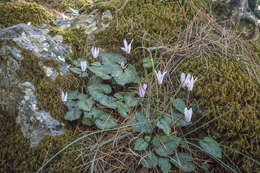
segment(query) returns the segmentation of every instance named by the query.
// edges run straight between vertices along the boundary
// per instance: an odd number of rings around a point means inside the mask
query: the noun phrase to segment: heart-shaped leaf
[[[131,93],[133,92],[124,94],[124,100],[126,104],[130,107],[137,106],[139,102],[139,98],[135,97],[135,93]]]
[[[162,129],[165,134],[168,135],[171,133],[171,120],[172,122],[171,118],[165,115],[166,116],[164,116],[157,122],[156,126],[161,129]]]
[[[117,126],[117,124],[113,117],[109,114],[105,112],[101,111],[96,117],[95,122],[96,126],[100,129],[108,129],[113,128]]]
[[[148,120],[144,115],[142,112],[137,112],[135,118],[132,122],[133,123],[131,123],[133,127],[132,129],[134,133],[140,132],[141,133],[152,133],[152,126],[150,122]]]
[[[178,153],[177,157],[175,156],[170,158],[170,162],[175,165],[175,166],[179,168],[184,172],[191,172],[195,171],[195,167],[192,161],[193,160],[191,155],[187,153],[179,152],[181,153]]]
[[[136,151],[141,151],[146,150],[147,146],[148,148],[148,144],[143,138],[139,138],[135,141],[134,148]]]
[[[215,158],[219,158],[219,160],[222,156],[222,151],[219,143],[216,142],[213,138],[209,137],[204,137],[203,139],[199,141],[200,146],[202,147],[202,151],[203,151],[215,157]]]
[[[158,163],[159,167],[160,167],[162,172],[165,173],[169,173],[171,169],[171,165],[169,159],[167,158],[159,158]]]
[[[127,118],[128,116],[128,112],[130,111],[128,105],[127,105],[120,101],[118,101],[117,104],[117,108],[118,112],[123,118]]]
[[[73,108],[75,109],[70,109],[65,115],[65,120],[67,120],[71,121],[76,120],[80,118],[82,112],[77,108]]]
[[[153,168],[157,166],[158,164],[158,157],[152,152],[145,152],[144,156],[145,154],[145,156],[141,161],[141,165],[142,163],[143,167],[148,168]]]
[[[185,121],[184,116],[184,115],[177,112],[178,111],[173,111],[173,120],[172,124],[176,127],[184,127],[189,125],[193,123],[191,122],[189,122]]]
[[[159,156],[166,157],[170,155],[176,150],[180,143],[181,139],[173,135],[169,136],[157,136],[153,138],[152,143],[155,147],[155,151]]]
[[[183,100],[179,98],[173,100],[173,105],[180,113],[184,114],[184,110],[186,106]]]

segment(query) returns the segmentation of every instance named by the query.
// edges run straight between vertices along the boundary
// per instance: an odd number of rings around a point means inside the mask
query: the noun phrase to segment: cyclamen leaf
[[[149,152],[145,152],[145,156],[147,156],[141,160],[141,165],[142,163],[143,167],[148,168],[153,168],[157,166],[158,164],[158,158],[153,152],[151,153]]]
[[[117,124],[113,117],[109,114],[105,112],[102,111],[102,112],[98,114],[96,120],[95,118],[95,123],[98,128],[103,130],[104,129],[109,129],[113,128],[117,126]]]
[[[75,108],[70,110],[65,114],[65,120],[67,120],[71,121],[79,119],[81,115],[81,111],[79,109]]]
[[[158,164],[161,169],[163,173],[167,173],[170,172],[171,168],[171,165],[168,158],[159,158],[158,163]]]
[[[185,121],[184,116],[184,115],[177,112],[178,111],[173,111],[173,124],[177,127],[184,127],[189,125],[193,123],[191,122],[189,122]]]
[[[126,85],[124,84],[133,83],[138,83],[140,80],[137,74],[135,67],[133,65],[129,64],[127,67],[121,74],[113,75],[114,80],[115,78],[116,83],[122,86]]]
[[[166,116],[162,116],[164,117],[162,118],[157,122],[156,126],[161,129],[162,129],[165,134],[168,135],[171,133],[171,121],[172,121],[170,117]]]
[[[147,146],[148,148],[148,143],[143,139],[142,138],[138,138],[135,142],[134,149],[137,151],[141,151],[146,150]]]
[[[78,101],[78,106],[81,110],[86,111],[90,111],[94,103],[92,99],[88,98],[89,99],[86,99]]]
[[[144,58],[143,61],[143,67],[146,68],[152,68],[152,63],[151,58]]]
[[[133,125],[132,131],[135,133],[139,132],[142,133],[152,133],[152,126],[150,122],[148,120],[143,114],[142,112],[137,112],[135,118],[132,122],[131,124]]]
[[[71,71],[77,74],[81,74],[82,73],[81,69],[76,67],[69,68]]]
[[[175,157],[170,158],[170,162],[175,165],[175,166],[179,168],[184,172],[191,172],[195,171],[195,167],[192,161],[193,160],[191,155],[187,153],[180,152],[179,154],[178,152],[178,157],[174,156]]]
[[[128,116],[128,112],[130,111],[128,105],[125,104],[119,101],[117,103],[117,108],[118,112],[123,118],[127,118]]]
[[[184,114],[184,110],[186,106],[183,100],[179,98],[173,100],[173,105],[180,113]]]
[[[177,137],[172,135],[173,136],[161,136],[157,137],[157,136],[153,139],[152,143],[155,147],[155,151],[159,156],[166,157],[170,155],[176,150],[180,143],[181,139]]]
[[[135,97],[135,93],[126,93],[124,96],[124,100],[126,104],[130,107],[137,106],[139,102],[139,98]]]
[[[104,72],[104,70],[102,66],[90,66],[87,68],[97,76],[103,79],[104,80],[108,80],[112,78],[111,76]]]
[[[220,144],[216,142],[213,138],[209,137],[204,137],[203,139],[199,141],[200,146],[202,147],[202,151],[203,151],[210,154],[211,155],[217,158],[221,159],[222,155],[222,153],[221,149]]]

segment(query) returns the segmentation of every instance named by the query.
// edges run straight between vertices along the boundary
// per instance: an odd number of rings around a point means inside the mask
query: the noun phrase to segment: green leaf
[[[156,126],[161,129],[162,129],[165,134],[168,135],[171,133],[171,120],[172,122],[171,118],[165,115],[164,114],[163,118],[162,118],[157,122]]]
[[[175,166],[179,168],[184,172],[191,172],[195,171],[195,167],[192,161],[193,160],[191,155],[187,153],[180,152],[179,154],[178,152],[178,157],[174,156],[175,157],[170,158],[170,162],[175,165]]]
[[[148,148],[148,144],[143,138],[139,138],[135,141],[134,148],[136,151],[141,151],[146,150],[147,146]]]
[[[88,89],[89,93],[94,100],[107,107],[113,109],[115,109],[117,106],[116,102],[114,102],[114,98],[111,96],[104,95],[111,93],[112,90],[110,86],[105,84],[101,84],[97,83],[98,84],[93,84],[88,86]]]
[[[101,111],[96,117],[95,122],[96,126],[100,129],[109,129],[113,128],[117,126],[117,124],[113,117],[109,114],[105,112]]]
[[[82,73],[81,69],[76,67],[69,68],[71,71],[77,74],[81,74]]]
[[[124,96],[123,95],[119,93],[116,93],[115,92],[114,97],[118,99],[123,100]]]
[[[111,76],[104,72],[103,66],[90,66],[87,68],[97,76],[103,79],[104,80],[108,80],[112,78]]]
[[[113,53],[102,53],[101,55],[102,63],[105,64],[117,64],[115,63],[119,64],[123,61],[126,61],[125,57],[119,54]]]
[[[149,152],[145,152],[145,156],[147,156],[141,160],[141,165],[142,163],[143,167],[148,168],[153,168],[157,166],[158,164],[158,157],[152,152],[153,153]]]
[[[173,124],[177,127],[184,127],[189,125],[193,123],[191,122],[186,122],[184,118],[184,115],[177,112],[178,111],[173,111],[173,120],[172,124]]]
[[[68,100],[77,99],[78,99],[78,95],[81,94],[77,91],[70,90],[72,91],[68,91]]]
[[[171,168],[171,165],[168,158],[159,158],[158,163],[159,167],[160,167],[162,172],[165,173],[166,173],[170,172]]]
[[[71,121],[79,119],[81,115],[81,111],[79,109],[75,108],[70,110],[65,114],[65,120],[67,120]]]
[[[173,105],[180,113],[184,114],[184,110],[186,106],[183,100],[179,98],[173,100]]]
[[[166,157],[173,153],[176,150],[180,143],[181,139],[173,135],[169,136],[156,136],[152,141],[152,143],[155,147],[155,151],[159,156]]]
[[[137,106],[139,102],[139,98],[135,97],[135,93],[128,93],[124,94],[124,100],[126,104],[130,107]]]
[[[151,123],[148,120],[143,114],[142,112],[137,112],[135,118],[132,122],[131,124],[133,125],[132,131],[135,133],[139,132],[142,133],[152,133],[153,130],[152,127]]]
[[[128,117],[128,113],[130,110],[128,106],[128,105],[125,104],[119,101],[117,103],[117,108],[118,112],[123,118],[127,118]]]
[[[217,158],[221,159],[222,155],[222,151],[219,143],[216,142],[213,138],[209,137],[204,137],[203,139],[199,141],[200,146],[202,147],[202,151],[203,151],[215,157],[216,158]]]
[[[145,138],[144,138],[146,142],[150,142],[151,141],[151,137],[149,136],[145,136]]]
[[[95,116],[99,116],[97,115],[103,112],[102,111],[97,109],[93,107],[91,110],[92,111],[86,112],[84,112],[84,118],[89,118],[93,119],[97,117]]]
[[[91,66],[101,66],[101,63],[97,61],[93,63],[91,63]]]
[[[83,72],[78,76],[81,77],[88,77],[88,73],[87,72]]]
[[[89,126],[91,126],[95,124],[95,123],[94,119],[88,118],[83,117],[82,120],[82,124]]]
[[[88,98],[84,99],[82,99],[78,101],[78,106],[81,110],[86,111],[90,111],[94,103],[92,99]]]
[[[112,74],[113,78],[115,79],[116,83],[122,86],[126,85],[124,84],[133,83],[139,83],[140,80],[136,71],[135,67],[133,65],[129,64],[125,70],[121,73],[119,74],[118,72],[115,76],[115,74]]]
[[[143,61],[143,67],[146,68],[152,68],[152,63],[151,58],[144,58]]]

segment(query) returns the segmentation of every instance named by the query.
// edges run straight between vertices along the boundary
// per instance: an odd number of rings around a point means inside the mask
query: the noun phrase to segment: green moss
[[[83,28],[78,28],[74,29],[68,30],[63,30],[59,32],[63,37],[63,43],[69,43],[72,48],[72,52],[71,58],[74,59],[80,58],[82,49],[83,49],[85,45],[85,41],[87,37],[87,35],[85,33]]]
[[[0,28],[8,27],[14,25],[21,23],[26,23],[30,22],[34,25],[40,25],[44,23],[49,23],[53,16],[40,5],[36,3],[30,3],[22,1],[18,1],[20,2],[12,3],[0,3]]]
[[[76,139],[76,137],[72,131],[66,131],[63,135],[52,137],[48,137],[44,138],[36,148],[31,148],[28,140],[24,138],[21,132],[20,126],[16,125],[14,117],[12,117],[5,115],[1,115],[0,128],[0,145],[1,149],[0,154],[0,172],[14,172],[18,173],[23,172],[36,172],[43,164],[48,159],[61,149],[67,144]],[[47,167],[43,172],[66,172],[77,173],[76,166],[80,164],[81,160],[76,160],[77,155],[72,153],[70,154],[64,152],[52,162]],[[69,149],[76,149],[80,147],[80,144],[75,144]]]
[[[249,76],[243,68],[242,64],[234,60],[224,58],[217,54],[213,54],[210,56],[205,58],[208,64],[208,71],[204,62],[197,58],[190,59],[181,66],[180,71],[189,72],[201,79],[196,83],[192,93],[195,99],[199,101],[204,109],[204,112],[209,114],[206,119],[207,121],[218,117],[219,116],[224,115],[205,129],[221,143],[246,154],[255,159],[260,158],[259,143],[260,125],[259,112],[260,108],[259,85],[256,81]],[[237,163],[238,168],[246,168],[248,172],[253,172],[256,167],[251,160],[250,166],[248,163],[249,161],[237,154],[233,154],[228,150],[224,151],[229,155],[234,163]]]

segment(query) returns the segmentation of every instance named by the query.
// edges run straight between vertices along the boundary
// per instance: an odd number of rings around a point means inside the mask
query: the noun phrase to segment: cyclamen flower
[[[131,50],[131,45],[133,40],[131,41],[129,45],[128,44],[126,40],[126,39],[123,40],[124,44],[124,45],[125,46],[120,48],[128,54],[130,54]]]
[[[159,85],[161,85],[163,81],[164,76],[167,72],[168,71],[163,71],[165,72],[161,73],[160,69],[157,73],[157,71],[155,71],[158,82]]]
[[[92,46],[91,51],[93,58],[97,59],[95,58],[97,58],[99,54],[99,50],[101,49],[93,47]]]
[[[143,98],[145,96],[145,92],[147,87],[147,84],[143,83],[145,84],[139,86],[139,96]]]
[[[63,90],[61,90],[61,98],[63,102],[66,102],[67,100],[67,92],[65,93],[64,94]]]
[[[187,106],[184,110],[185,120],[186,122],[190,122],[191,121],[192,113],[192,108],[188,109]]]
[[[127,65],[125,61],[122,61],[121,64],[120,64],[122,69],[125,69],[128,65],[128,63]]]
[[[81,70],[84,72],[87,68],[87,62],[85,61],[81,61],[80,66],[81,64]]]
[[[186,87],[185,86],[187,87],[189,91],[192,91],[195,81],[196,83],[197,78],[193,79],[195,78],[189,74],[188,74],[186,78],[184,73],[182,73],[180,79],[182,87]]]

